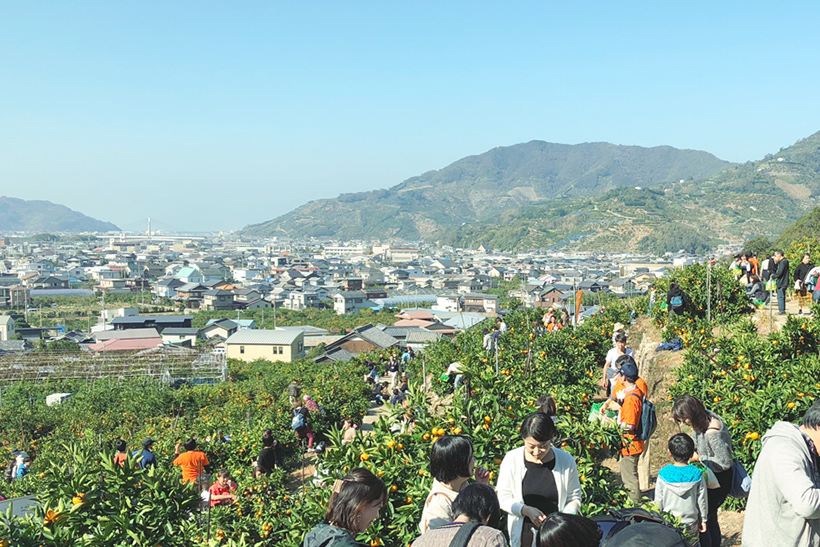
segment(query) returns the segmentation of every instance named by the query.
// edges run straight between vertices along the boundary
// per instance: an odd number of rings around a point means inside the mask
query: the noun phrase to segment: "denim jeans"
[[[777,296],[778,305],[778,309],[780,313],[785,313],[786,299],[786,292],[787,290],[785,286],[783,287],[778,286],[776,290]]]

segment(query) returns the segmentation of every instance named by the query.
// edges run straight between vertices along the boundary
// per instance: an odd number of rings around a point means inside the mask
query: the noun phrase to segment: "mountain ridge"
[[[652,186],[671,180],[700,178],[713,175],[733,165],[704,151],[676,149],[670,146],[644,147],[599,143],[561,144],[536,140],[510,146],[494,148],[484,153],[465,157],[439,170],[431,170],[386,189],[342,194],[332,199],[313,200],[284,215],[262,223],[246,227],[242,234],[263,237],[273,235],[332,237],[345,239],[375,237],[422,239],[433,237],[443,230],[464,224],[491,220],[503,209],[515,209],[553,200],[595,195],[624,186]]]
[[[119,231],[118,227],[112,223],[98,220],[59,204],[44,200],[25,200],[0,195],[0,230],[20,232],[65,232],[70,233]]]

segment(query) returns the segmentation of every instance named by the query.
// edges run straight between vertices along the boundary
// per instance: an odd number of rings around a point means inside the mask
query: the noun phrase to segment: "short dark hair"
[[[338,490],[331,495],[325,519],[328,524],[335,525],[351,532],[355,535],[363,531],[358,529],[357,524],[358,517],[367,505],[377,502],[385,503],[387,499],[387,489],[383,481],[365,468],[357,468],[350,471],[341,481],[341,485]]]
[[[557,416],[557,406],[555,401],[551,395],[545,394],[540,397],[536,402],[536,406],[539,407],[539,411],[549,416]]]
[[[229,478],[230,474],[228,470],[224,468],[221,468],[217,473],[217,477],[222,477]]]
[[[624,363],[630,362],[633,364],[637,365],[632,355],[628,355],[624,354],[626,355],[621,355],[615,360],[614,364],[617,368],[621,368]]]
[[[782,250],[775,250],[773,254],[775,255],[773,256],[784,256],[784,254]]]
[[[473,444],[470,438],[462,435],[445,435],[438,439],[431,448],[429,469],[433,477],[440,482],[450,482],[456,479],[470,476],[470,464],[473,457]]]
[[[115,445],[115,449],[120,452],[125,452],[127,447],[126,441],[122,439],[117,439],[114,444]]]
[[[818,399],[807,411],[804,415],[801,421],[801,426],[811,429],[820,429],[820,399]]]
[[[708,427],[710,420],[709,416],[702,402],[698,399],[690,395],[686,394],[678,398],[673,405],[672,414],[674,420],[680,423],[687,419],[691,421],[693,429],[698,433],[704,433]]]
[[[695,443],[689,435],[682,433],[678,433],[671,437],[668,442],[668,448],[672,457],[676,462],[683,463],[688,463],[695,451]]]
[[[477,522],[483,522],[485,518],[491,521],[500,515],[500,508],[498,498],[494,489],[490,486],[478,483],[470,483],[462,488],[452,505],[452,513],[456,516],[463,515],[468,517],[470,521]]]
[[[530,437],[539,442],[545,442],[553,439],[556,432],[556,428],[551,416],[541,412],[536,412],[527,416],[524,420],[521,427],[520,432],[522,439]]]
[[[196,449],[197,448],[197,444],[195,439],[193,438],[189,438],[183,444],[183,446],[187,451],[191,451]]]
[[[268,447],[273,446],[275,439],[273,433],[271,429],[265,429],[262,436],[262,442],[263,446]]]
[[[614,335],[614,342],[622,342],[626,343],[628,337],[627,336],[625,332],[621,331],[617,331]]]
[[[597,524],[590,519],[577,515],[557,512],[549,515],[542,523],[537,533],[536,547],[597,547],[603,534]]]

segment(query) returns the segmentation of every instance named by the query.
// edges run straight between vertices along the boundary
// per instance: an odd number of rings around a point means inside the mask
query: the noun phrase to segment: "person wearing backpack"
[[[624,388],[624,400],[619,409],[617,419],[618,424],[623,430],[623,447],[621,451],[620,468],[621,478],[624,485],[629,491],[630,498],[638,506],[641,502],[642,496],[639,479],[638,470],[640,457],[645,447],[645,440],[639,439],[637,434],[640,428],[645,394],[640,391],[636,384],[639,377],[637,366],[632,362],[626,362],[620,368],[620,380]]]
[[[616,361],[615,365],[619,372],[615,379],[615,383],[609,400],[602,409],[604,411],[608,408],[617,411],[619,407],[623,402],[626,396],[627,390],[621,380],[620,370],[624,363],[630,362],[637,367],[637,365],[632,355],[622,355]],[[645,444],[644,449],[639,458],[638,472],[639,476],[639,482],[641,490],[648,490],[650,486],[650,477],[649,446]],[[648,386],[643,378],[638,377],[635,383],[638,389],[644,396],[648,397],[649,393]]]
[[[459,493],[453,502],[452,509],[455,516],[450,522],[439,527],[430,529],[413,542],[412,547],[507,547],[506,539],[501,531],[488,524],[499,518],[500,512],[498,498],[493,488],[489,485],[478,483],[472,483],[465,486]]]
[[[17,458],[21,451],[15,448],[11,454],[11,458],[6,467],[4,477],[6,482],[11,483],[16,477],[16,470],[18,466]]]
[[[314,432],[311,427],[308,420],[309,414],[309,410],[297,402],[294,406],[291,427],[295,432],[300,440],[307,438],[308,442],[307,452],[313,452],[316,450],[313,448],[314,440]]]
[[[686,310],[688,302],[688,297],[685,293],[679,286],[677,282],[672,281],[670,283],[666,301],[670,313],[673,313],[677,315],[683,315]]]
[[[434,479],[431,490],[425,501],[419,525],[419,529],[422,534],[453,521],[458,514],[452,507],[455,500],[471,479],[482,484],[489,484],[489,472],[476,464],[472,440],[468,436],[456,435],[445,435],[433,444],[431,449],[429,470]]]
[[[720,507],[725,501],[731,489],[733,478],[733,458],[731,432],[721,418],[706,409],[701,401],[690,395],[683,395],[675,401],[672,411],[673,418],[679,425],[683,424],[692,428],[691,436],[695,444],[696,451],[693,456],[693,461],[700,461],[713,471],[720,487],[716,489],[709,489],[707,493],[708,502],[707,531],[711,544],[701,537],[701,543],[715,547],[721,547],[721,533],[717,514]]]

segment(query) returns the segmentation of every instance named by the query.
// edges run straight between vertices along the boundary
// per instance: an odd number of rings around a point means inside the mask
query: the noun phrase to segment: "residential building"
[[[478,293],[468,293],[463,295],[462,294],[463,304],[463,311],[493,314],[497,313],[498,307],[498,296]]]
[[[206,339],[210,339],[218,336],[224,339],[228,339],[233,334],[239,330],[239,326],[235,321],[228,319],[220,319],[216,320],[210,320],[200,331],[200,335]]]
[[[333,297],[334,309],[338,315],[341,315],[375,307],[374,303],[366,299],[364,293],[357,291],[355,292],[338,292]]]
[[[164,329],[161,336],[163,343],[168,343],[175,344],[186,343],[192,347],[195,346],[199,333],[199,329],[193,328],[172,328]]]
[[[227,349],[227,357],[250,362],[262,359],[274,361],[290,362],[302,356],[304,349],[304,336],[301,331],[293,329],[280,329],[276,330],[241,330],[233,334],[226,340],[225,345]]]
[[[180,280],[172,277],[163,279],[157,282],[154,287],[154,293],[157,297],[164,298],[174,298],[177,294],[176,289],[186,284]]]
[[[230,291],[219,289],[212,289],[204,293],[203,298],[202,308],[208,310],[216,311],[225,310],[234,310],[234,294]]]
[[[139,316],[117,317],[113,319],[110,323],[115,330],[126,330],[142,328],[155,328],[161,333],[166,328],[190,328],[192,325],[193,316],[189,315],[182,315],[180,316]]]
[[[204,282],[204,277],[198,269],[188,266],[189,267],[184,267],[177,272],[176,277],[185,283],[193,283],[200,284]]]
[[[15,321],[11,316],[7,315],[0,315],[0,341],[9,341],[15,332]]]
[[[297,311],[309,308],[314,308],[318,307],[321,300],[318,294],[314,292],[292,291],[284,302],[283,308]]]
[[[325,346],[325,353],[315,360],[319,362],[346,361],[363,352],[389,348],[399,344],[399,340],[387,334],[372,324],[357,328],[341,338]]]

